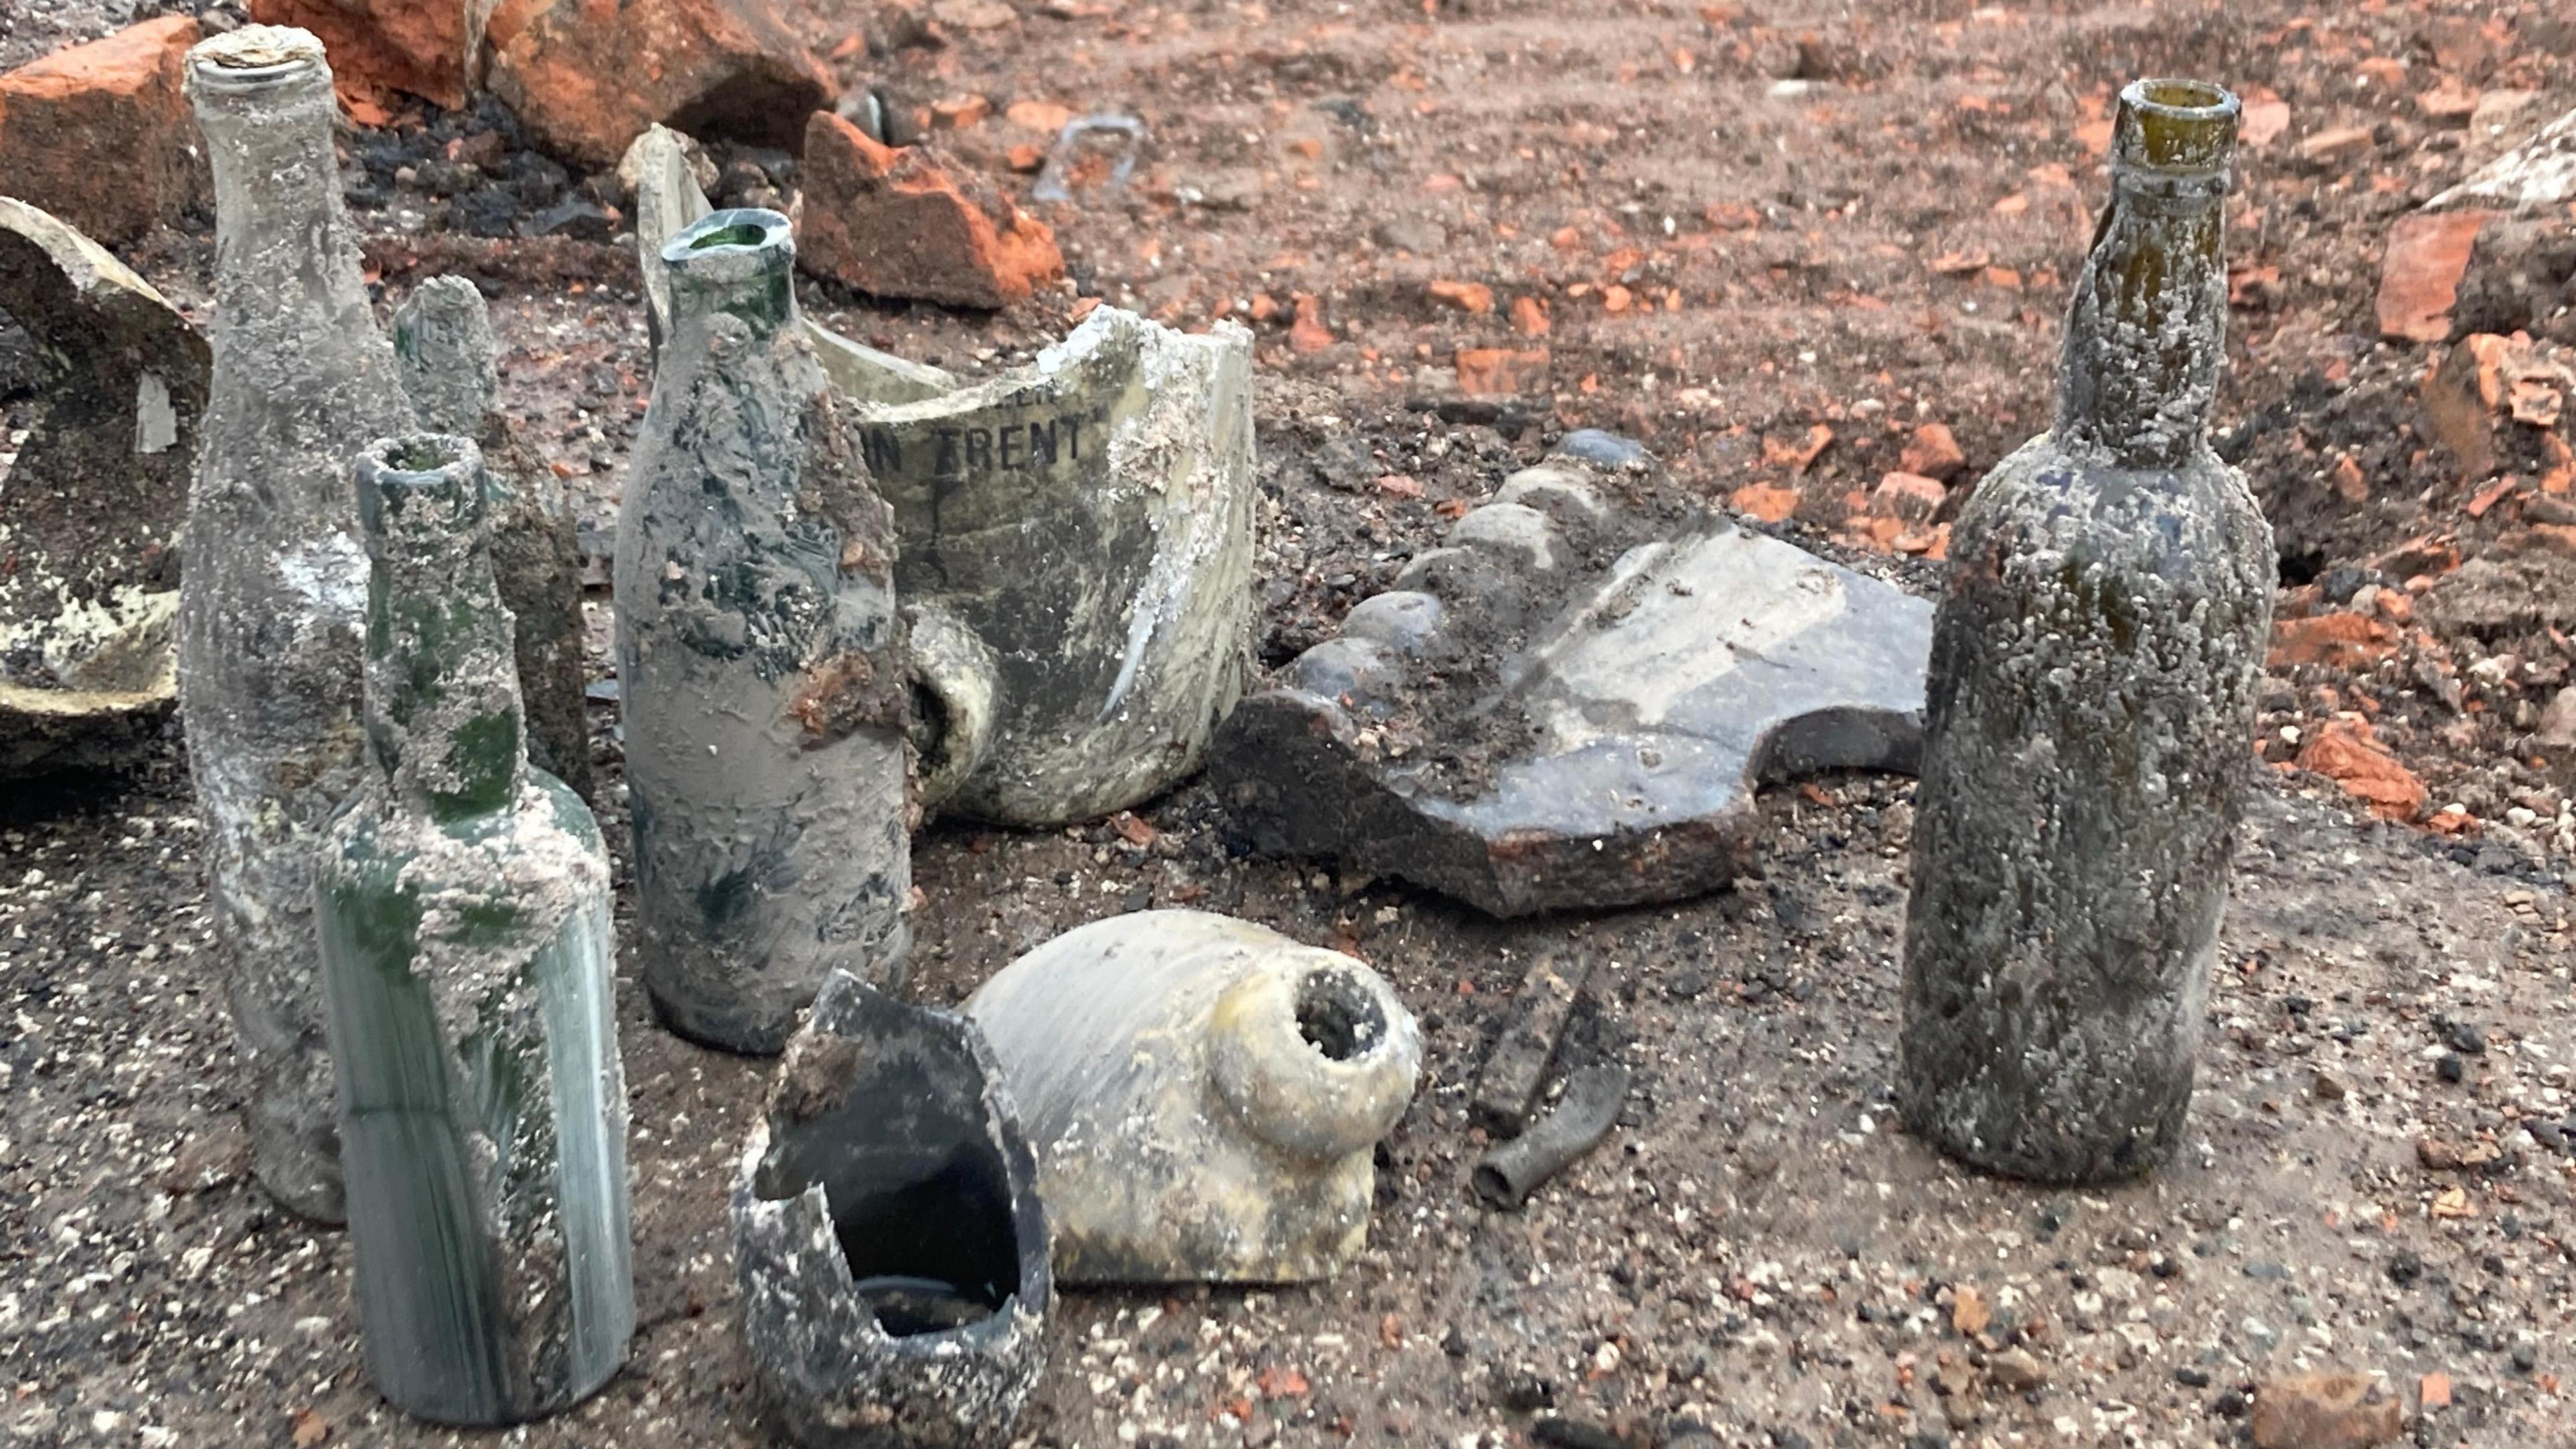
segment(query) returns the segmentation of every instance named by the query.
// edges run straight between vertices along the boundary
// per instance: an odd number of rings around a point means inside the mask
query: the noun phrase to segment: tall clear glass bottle
[[[251,25],[201,42],[189,54],[184,83],[209,145],[216,189],[217,243],[212,380],[189,502],[178,631],[181,707],[196,795],[207,826],[211,899],[226,990],[248,1085],[248,1117],[258,1180],[285,1205],[312,1219],[337,1222],[343,1213],[336,1120],[312,925],[313,874],[330,814],[361,778],[359,704],[366,566],[346,474],[347,458],[370,439],[409,430],[412,417],[387,343],[376,327],[343,203],[332,132],[338,110],[321,44],[304,30]]]
[[[2132,1176],[2162,1162],[2178,1145],[2190,1099],[2233,842],[2247,786],[2254,712],[2276,574],[2271,533],[2241,475],[2214,456],[2204,434],[2224,362],[2224,211],[2239,104],[2224,88],[2196,81],[2143,80],[2122,92],[2115,124],[2111,196],[2067,313],[2055,426],[2005,459],[1978,485],[1953,528],[1951,588],[1936,616],[1906,944],[1899,1102],[1910,1127],[1949,1152],[1989,1171],[2050,1182],[2093,1182]]]
[[[903,730],[907,699],[892,576],[895,539],[891,509],[871,488],[854,429],[840,412],[797,317],[788,220],[773,211],[716,212],[674,236],[661,251],[672,298],[672,323],[625,485],[614,571],[626,768],[636,846],[637,957],[663,1019],[688,1038],[738,1051],[778,1052],[832,966],[882,987],[899,982],[908,935],[903,914],[910,888]]]
[[[462,436],[423,434],[381,441],[360,453],[351,469],[368,537],[366,740],[374,770],[337,820],[319,888],[320,941],[338,1083],[358,1312],[371,1379],[398,1408],[438,1422],[495,1426],[560,1411],[603,1384],[621,1362],[634,1325],[625,1146],[628,1113],[613,1013],[609,862],[593,816],[567,785],[527,765],[510,627],[489,559],[488,486],[478,448]]]

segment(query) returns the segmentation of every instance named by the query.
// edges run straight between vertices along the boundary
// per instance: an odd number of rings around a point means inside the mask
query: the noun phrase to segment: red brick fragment
[[[982,176],[956,165],[931,145],[888,148],[836,114],[817,111],[807,126],[798,217],[799,262],[807,270],[873,294],[992,308],[1025,300],[1039,284],[1061,277],[1064,268],[1050,228],[1026,213]]]
[[[1490,348],[1459,349],[1455,356],[1455,368],[1461,393],[1470,396],[1527,396],[1547,393],[1549,385],[1550,350],[1544,347],[1522,351]]]
[[[468,66],[467,7],[456,0],[250,0],[249,15],[257,23],[302,27],[324,41],[338,94],[357,113],[391,111],[401,95],[423,97],[453,110],[467,99]]]
[[[165,16],[44,57],[0,76],[0,191],[51,213],[111,247],[134,241],[156,224],[173,220],[207,194],[202,149],[192,114],[179,89],[185,54],[201,35],[198,24],[186,16]]]
[[[2390,338],[2431,343],[2448,338],[2458,285],[2468,266],[2478,232],[2493,212],[2471,211],[2413,214],[2399,219],[2390,230],[2375,307],[2381,332]]]
[[[794,150],[804,144],[807,116],[832,104],[838,83],[763,0],[505,0],[487,26],[486,43],[493,55],[488,84],[547,148],[591,168],[608,168],[643,129],[657,122],[702,138],[724,138]]]

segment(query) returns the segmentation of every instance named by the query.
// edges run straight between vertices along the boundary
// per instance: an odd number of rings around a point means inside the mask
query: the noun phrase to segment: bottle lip
[[[468,437],[426,431],[377,439],[359,451],[352,470],[362,526],[371,539],[391,533],[445,535],[479,528],[486,518],[487,502],[482,481],[484,464],[478,445]]]
[[[777,211],[761,208],[736,208],[713,212],[669,238],[659,252],[664,263],[689,275],[717,279],[758,275],[794,261],[794,243],[789,219]]]
[[[2184,121],[2214,122],[2236,116],[2242,107],[2236,94],[2217,83],[2188,78],[2142,78],[2132,82],[2121,91],[2121,102],[2143,115],[2153,115]]]
[[[2226,170],[2235,142],[2241,108],[2239,97],[2216,82],[2185,78],[2146,78],[2133,81],[2120,92],[2114,162],[2169,176],[2218,175]]]
[[[188,52],[188,75],[191,88],[226,93],[243,93],[267,90],[311,76],[329,77],[325,46],[310,32],[299,27],[251,25],[202,40]]]

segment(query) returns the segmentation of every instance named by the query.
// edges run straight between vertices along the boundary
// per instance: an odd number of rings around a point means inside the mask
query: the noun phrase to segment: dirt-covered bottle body
[[[709,215],[665,246],[675,314],[625,488],[615,565],[621,712],[636,851],[637,956],[661,1016],[684,1036],[737,1051],[779,1051],[831,967],[885,986],[898,981],[908,937],[903,915],[910,889],[901,624],[892,599],[893,523],[795,317],[787,223],[774,212],[742,211]]]
[[[2132,1176],[2165,1159],[2181,1141],[2238,824],[2275,576],[2270,532],[2242,477],[2211,453],[2204,432],[2223,356],[2224,266],[2219,232],[2236,103],[2216,86],[2144,81],[2123,97],[2113,199],[2070,310],[2057,423],[1982,479],[1952,528],[1952,584],[1936,618],[1908,921],[1899,1103],[1913,1130],[1981,1168],[2045,1181],[2094,1182]]]
[[[197,800],[207,826],[210,890],[226,992],[244,1067],[255,1172],[270,1193],[304,1216],[335,1222],[343,1215],[335,1116],[311,913],[314,871],[330,814],[361,778],[359,709],[365,564],[346,473],[347,459],[368,440],[410,428],[389,346],[375,327],[342,197],[331,130],[338,112],[320,43],[301,30],[252,26],[206,40],[189,53],[186,85],[212,152],[218,223],[212,380],[188,514],[178,635],[181,706]]]

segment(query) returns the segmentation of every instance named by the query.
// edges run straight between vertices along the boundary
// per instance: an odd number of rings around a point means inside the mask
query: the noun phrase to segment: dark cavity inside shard
[[[849,1094],[811,1118],[772,1129],[778,1134],[754,1187],[760,1198],[783,1201],[821,1183],[848,1269],[886,1334],[899,1337],[954,1329],[988,1317],[1022,1289],[1008,1179],[1002,1154],[987,1139],[976,1096],[947,1093],[925,1079],[895,1094],[905,1108],[889,1112],[887,1097],[871,1092]]]
[[[1386,1035],[1386,1021],[1377,1000],[1346,972],[1326,968],[1309,973],[1299,984],[1296,1000],[1296,1014],[1302,1038],[1331,1060],[1346,1061],[1360,1056]]]

